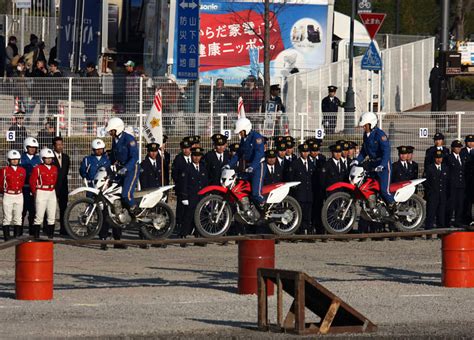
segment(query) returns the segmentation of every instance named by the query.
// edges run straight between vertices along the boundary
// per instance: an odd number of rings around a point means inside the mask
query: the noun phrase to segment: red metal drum
[[[15,275],[16,291],[16,299],[21,300],[49,300],[53,299],[53,242],[28,242],[16,246],[16,271]]]
[[[447,287],[470,288],[474,287],[474,232],[455,232],[442,237],[442,280],[443,286]]]
[[[257,273],[258,268],[275,268],[275,244],[274,240],[245,240],[243,241],[239,241],[238,260],[239,273],[238,284],[238,294],[257,294],[258,290]],[[267,296],[270,296],[274,294],[274,285],[268,283]]]

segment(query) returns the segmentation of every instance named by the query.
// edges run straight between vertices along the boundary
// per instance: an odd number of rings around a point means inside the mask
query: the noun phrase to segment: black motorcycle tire
[[[64,218],[64,223],[66,231],[70,237],[76,240],[90,240],[96,237],[100,231],[102,227],[103,223],[103,214],[97,205],[94,213],[97,217],[97,223],[94,229],[93,229],[84,236],[79,235],[73,230],[73,226],[71,226],[69,217],[70,217],[72,209],[76,206],[80,204],[94,204],[94,200],[90,198],[86,197],[85,198],[81,198],[74,201],[68,205],[65,211]]]
[[[146,238],[150,240],[166,239],[167,238],[173,233],[176,223],[176,217],[173,211],[170,206],[165,203],[161,202],[160,202],[154,207],[156,208],[163,209],[169,217],[169,219],[170,219],[165,231],[161,234],[159,236],[155,235],[151,232],[150,231],[146,225],[141,226],[140,230],[145,237]]]
[[[398,230],[403,232],[414,231],[418,230],[424,223],[426,216],[426,203],[419,195],[415,194],[413,194],[407,202],[400,204],[406,204],[410,202],[411,201],[413,201],[421,207],[421,212],[422,212],[421,216],[417,215],[418,216],[418,220],[414,226],[408,227],[399,221],[395,222],[395,226]]]
[[[223,202],[224,198],[219,195],[211,194],[202,198],[198,203],[195,209],[194,216],[194,220],[196,228],[200,235],[206,238],[208,238],[224,236],[227,232],[232,224],[233,216],[231,205],[227,202],[226,206],[224,208],[225,212],[228,216],[228,219],[223,227],[219,230],[215,232],[210,232],[204,228],[201,222],[201,212],[204,207],[209,201],[214,200]]]
[[[302,210],[300,205],[297,200],[290,196],[288,196],[280,203],[287,203],[295,208],[297,216],[298,221],[297,219],[296,225],[289,230],[283,230],[277,226],[278,225],[274,222],[269,222],[268,225],[274,234],[279,235],[285,236],[286,235],[293,235],[299,228],[301,224],[302,218]]]
[[[355,199],[352,203],[352,216],[350,216],[351,222],[345,227],[341,230],[333,228],[328,221],[328,209],[333,202],[338,199],[342,199],[348,202],[352,198],[350,194],[346,192],[336,192],[328,196],[323,205],[321,216],[323,225],[327,232],[331,234],[345,234],[352,230],[353,226],[357,219],[357,210],[355,204]]]

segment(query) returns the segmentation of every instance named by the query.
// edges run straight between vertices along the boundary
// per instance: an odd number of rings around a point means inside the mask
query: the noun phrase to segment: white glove
[[[181,203],[186,206],[190,205],[189,204],[189,201],[187,200],[182,200],[182,202]]]
[[[117,173],[118,175],[123,176],[126,174],[127,170],[127,168],[121,168]]]
[[[229,170],[230,168],[230,166],[228,165],[226,165],[222,167],[221,170],[221,171],[225,170]]]
[[[353,160],[350,164],[351,168],[352,166],[356,166],[360,163],[356,160]]]
[[[248,167],[245,171],[247,173],[253,173],[253,169],[254,170],[252,167]]]
[[[375,172],[382,172],[384,168],[382,165],[380,165],[375,168]]]

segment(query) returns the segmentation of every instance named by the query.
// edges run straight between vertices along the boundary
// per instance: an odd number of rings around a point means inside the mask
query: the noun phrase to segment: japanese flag
[[[149,143],[155,142],[161,145],[163,141],[162,113],[162,90],[160,89],[155,92],[153,105],[147,117],[146,122],[144,128],[144,134],[147,141]]]
[[[244,105],[243,98],[241,97],[239,97],[238,102],[238,109],[237,111],[238,119],[241,118],[246,118]]]

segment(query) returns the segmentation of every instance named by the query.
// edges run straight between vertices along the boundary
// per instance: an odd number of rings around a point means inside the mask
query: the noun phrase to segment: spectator
[[[15,133],[15,141],[10,142],[10,148],[16,150],[20,151],[22,150],[23,142],[28,136],[28,135],[27,131],[24,125],[24,112],[22,111],[18,111],[13,114],[13,125],[9,127],[8,131],[14,131]]]
[[[8,41],[8,45],[6,49],[6,62],[5,60],[6,68],[6,73],[7,77],[9,77],[13,76],[13,73],[16,65],[12,65],[14,64],[14,60],[18,60],[19,56],[17,44],[17,38],[14,36],[10,36]]]
[[[230,89],[225,87],[224,79],[220,78],[217,79],[215,84],[213,97],[214,99],[214,113],[224,113],[235,112],[236,107],[237,103],[236,96]]]
[[[55,136],[56,135],[55,130],[55,119],[50,116],[46,118],[46,122],[43,129],[39,131],[37,135],[37,139],[41,149],[49,146],[52,140]]]
[[[241,96],[242,96],[244,103],[245,113],[252,113],[255,115],[249,115],[248,117],[257,129],[258,124],[262,124],[263,120],[262,116],[259,117],[258,114],[260,111],[260,107],[263,100],[263,93],[261,89],[257,87],[257,80],[255,76],[249,75],[245,81],[243,82],[244,86]]]
[[[325,129],[327,134],[333,134],[335,131],[337,120],[337,116],[338,108],[343,106],[343,104],[336,95],[337,87],[335,86],[328,86],[328,95],[322,101],[321,105],[321,109],[323,113],[323,125]]]
[[[53,116],[58,114],[58,109],[59,101],[61,97],[62,89],[62,85],[60,81],[57,82],[52,80],[48,80],[48,88],[50,88],[50,92],[48,96],[46,96],[46,101],[48,109],[48,114]],[[50,77],[57,78],[61,78],[62,74],[58,67],[58,62],[52,61],[49,65],[49,73]]]
[[[86,118],[87,130],[90,133],[95,133],[92,130],[94,121],[97,114],[97,108],[98,100],[101,91],[100,86],[100,82],[99,75],[96,69],[96,65],[90,61],[86,66],[86,73],[85,75],[87,79],[83,82],[84,113]]]
[[[31,52],[34,52],[38,47],[39,39],[35,34],[31,34],[30,37],[30,44],[29,44],[24,47],[24,51],[23,54],[25,55]]]
[[[180,89],[176,82],[176,78],[173,74],[167,75],[167,79],[162,80],[162,78],[158,80],[157,87],[162,90],[162,97],[163,125],[164,129],[168,131],[174,131],[174,120],[178,111],[178,100],[180,96]]]
[[[48,64],[50,64],[54,61],[56,61],[57,55],[57,36],[55,39],[55,44],[50,50],[48,62]]]
[[[131,124],[136,121],[136,116],[139,112],[139,95],[140,87],[139,82],[140,74],[135,68],[135,62],[129,59],[124,65],[126,73],[126,82],[125,105],[125,112],[124,121],[126,126]]]
[[[17,103],[19,109],[25,112],[26,116],[26,122],[30,121],[30,116],[31,112],[28,111],[29,107],[29,95],[27,75],[27,68],[24,59],[20,58],[17,65],[15,70],[13,72],[13,93],[14,99]]]
[[[48,77],[48,71],[43,60],[38,60],[35,65],[36,66],[31,73],[31,77],[35,78],[33,82],[32,100],[29,106],[28,111],[32,114],[38,102],[40,107],[39,116],[39,124],[44,120],[46,108],[46,102],[45,98],[51,95],[49,85],[43,78]],[[49,141],[47,145],[49,146]]]

